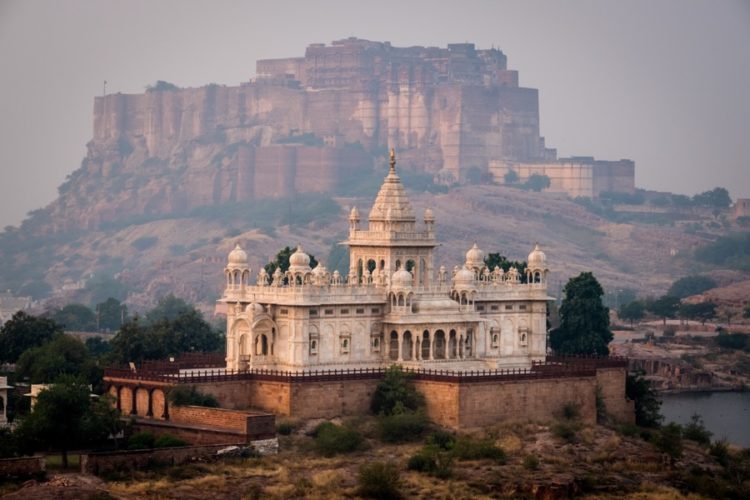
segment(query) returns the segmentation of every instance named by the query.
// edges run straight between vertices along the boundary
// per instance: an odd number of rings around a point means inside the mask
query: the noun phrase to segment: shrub
[[[127,448],[130,450],[145,449],[153,449],[155,442],[155,437],[152,433],[146,432],[140,432],[132,435],[128,440],[128,444]]]
[[[683,452],[682,433],[682,429],[680,425],[672,422],[667,425],[662,427],[658,434],[654,438],[653,443],[660,451],[668,455],[673,459],[681,458]]]
[[[710,445],[712,433],[706,429],[702,418],[697,414],[693,414],[691,417],[691,422],[684,427],[683,432],[683,437],[690,440],[705,446]]]
[[[740,350],[749,345],[748,340],[749,335],[744,333],[726,334],[728,333],[721,333],[713,339],[718,346],[727,349]]]
[[[278,434],[286,436],[291,434],[295,430],[297,426],[295,422],[287,421],[283,421],[278,424],[276,429]]]
[[[427,445],[410,458],[407,464],[408,469],[428,474],[443,479],[450,477],[452,473],[453,455],[451,452],[440,448],[435,445]]]
[[[452,434],[445,431],[440,430],[429,434],[426,441],[428,445],[432,445],[444,450],[448,450],[452,449],[455,442],[455,438]]]
[[[185,441],[169,434],[164,434],[157,437],[154,442],[154,448],[163,448],[185,446],[189,444]]]
[[[316,428],[315,435],[315,448],[321,455],[329,457],[339,454],[348,453],[355,451],[361,447],[363,443],[363,437],[354,429],[344,426],[339,426],[328,422],[320,425]]]
[[[424,413],[420,412],[407,412],[391,415],[384,415],[379,418],[378,423],[378,434],[382,442],[396,443],[414,441],[421,438],[428,426],[428,420]]]
[[[726,467],[729,465],[731,456],[730,455],[728,442],[724,439],[714,442],[710,447],[710,454],[716,459],[718,463],[724,467]]]
[[[579,408],[575,403],[569,402],[564,405],[562,409],[562,415],[565,420],[577,420],[580,416],[580,412]]]
[[[566,422],[562,422],[554,425],[551,430],[553,435],[569,443],[575,443],[577,440],[577,436],[578,426],[571,423]]]
[[[159,237],[153,236],[145,236],[137,239],[132,242],[131,246],[137,250],[143,251],[153,246],[157,243]]]
[[[539,462],[538,458],[534,455],[530,454],[525,457],[523,461],[523,467],[528,470],[537,470],[539,467]]]
[[[455,458],[462,460],[490,459],[501,463],[505,462],[506,456],[504,450],[496,446],[490,439],[480,440],[474,440],[468,437],[459,437],[455,442],[452,449],[452,453]]]
[[[365,498],[388,499],[394,499],[401,498],[400,488],[401,484],[400,476],[397,466],[392,463],[375,462],[362,465],[359,470],[358,481],[358,494]]]
[[[617,431],[624,436],[629,437],[635,437],[639,435],[639,429],[637,425],[631,424],[623,424],[617,427]]]
[[[195,386],[190,386],[190,387],[182,385],[176,387],[169,392],[168,398],[171,403],[177,406],[199,406],[217,408],[220,406],[215,397],[199,392]]]
[[[667,326],[663,331],[663,336],[671,338],[676,336],[677,329],[673,326]]]

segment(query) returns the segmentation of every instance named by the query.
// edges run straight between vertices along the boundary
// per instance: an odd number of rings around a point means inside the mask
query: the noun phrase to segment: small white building
[[[367,229],[360,227],[360,215],[355,206],[349,215],[349,238],[344,242],[349,248],[350,268],[347,276],[329,272],[321,263],[311,270],[309,256],[298,246],[286,274],[278,270],[271,276],[261,269],[253,286],[246,252],[238,246],[230,253],[225,271],[226,289],[220,301],[227,313],[227,369],[238,370],[257,368],[285,370],[305,370],[384,367],[394,363],[415,368],[466,370],[530,367],[532,361],[544,361],[546,353],[547,274],[546,256],[537,245],[529,255],[525,281],[516,269],[486,268],[484,252],[475,245],[467,251],[465,261],[448,270],[443,266],[436,268],[433,253],[438,244],[434,229],[435,217],[428,208],[419,227],[408,197],[395,170],[395,157],[392,149],[390,170],[369,213]]]
[[[8,399],[8,391],[14,387],[8,385],[7,381],[7,377],[0,377],[0,427],[5,427],[8,423],[7,417]]]

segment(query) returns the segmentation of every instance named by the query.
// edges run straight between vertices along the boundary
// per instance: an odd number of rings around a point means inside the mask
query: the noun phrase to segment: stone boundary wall
[[[634,401],[627,399],[624,394],[626,384],[627,370],[622,368],[597,368],[596,381],[598,390],[604,404],[607,415],[611,418],[621,423],[635,424],[635,412]]]
[[[30,457],[8,458],[0,459],[0,478],[15,478],[31,476],[45,471],[46,465],[44,456],[32,456]]]
[[[139,450],[108,452],[93,452],[80,455],[81,473],[99,474],[117,471],[125,471],[143,469],[155,463],[170,465],[177,465],[191,461],[198,458],[205,458],[215,455],[218,450],[231,446],[244,446],[245,443],[230,442],[221,444],[167,448],[148,450]]]
[[[170,411],[170,422],[178,424],[187,424],[197,426],[204,426],[235,431],[251,438],[258,438],[275,436],[275,415],[266,413],[242,411],[228,409],[197,406],[171,406]]]
[[[248,442],[251,440],[247,436],[237,431],[217,429],[201,426],[203,427],[181,424],[174,424],[168,421],[145,419],[142,418],[135,421],[132,426],[133,432],[147,432],[156,436],[169,435],[180,439],[192,445],[211,445],[232,442]]]

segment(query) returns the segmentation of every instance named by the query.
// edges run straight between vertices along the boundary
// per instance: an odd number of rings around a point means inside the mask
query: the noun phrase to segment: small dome
[[[264,313],[265,311],[264,307],[260,304],[256,303],[252,303],[247,306],[245,310],[247,313],[251,313],[255,315]]]
[[[391,288],[405,289],[411,287],[413,282],[413,277],[411,273],[402,267],[397,270],[392,276],[391,281]]]
[[[358,210],[356,206],[352,207],[352,208],[350,212],[349,219],[352,221],[359,221],[360,219],[360,215]]]
[[[247,267],[247,253],[243,250],[239,244],[236,244],[235,248],[229,253],[228,258],[228,262],[229,266],[236,267]]]
[[[328,272],[323,264],[319,262],[317,266],[312,270],[312,274],[315,276],[323,276]]]
[[[424,221],[427,222],[434,222],[435,220],[434,214],[433,212],[430,208],[426,208],[424,211]]]
[[[485,255],[483,251],[474,243],[473,247],[466,253],[466,266],[471,268],[475,267],[480,268],[485,265],[484,260]]]
[[[453,279],[454,284],[454,288],[459,289],[473,288],[475,283],[475,274],[464,265],[456,274]]]
[[[528,256],[527,263],[528,261],[528,268],[533,269],[544,269],[546,266],[546,257],[545,253],[541,250],[539,244],[536,244],[534,249]]]
[[[291,255],[289,260],[290,264],[290,268],[309,268],[310,258],[307,254],[303,252],[301,247],[302,246],[298,245],[296,251]]]

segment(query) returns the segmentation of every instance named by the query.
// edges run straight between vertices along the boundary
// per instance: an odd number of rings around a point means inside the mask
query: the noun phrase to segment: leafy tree
[[[166,81],[158,80],[155,84],[147,86],[146,89],[147,92],[159,91],[178,90],[179,87],[172,83]]]
[[[68,467],[68,451],[105,439],[114,425],[104,425],[103,422],[108,418],[120,417],[116,413],[108,410],[106,414],[96,413],[103,410],[103,405],[92,405],[89,386],[86,382],[79,378],[64,376],[59,379],[49,388],[39,393],[34,410],[21,421],[19,432],[25,442],[25,447],[35,450],[51,448],[60,450],[63,457],[63,466]]]
[[[680,299],[669,295],[665,295],[647,305],[648,306],[648,310],[657,316],[663,319],[663,324],[666,325],[666,321],[668,318],[672,319],[676,317],[680,304]]]
[[[746,318],[750,318],[750,306],[745,306],[744,310],[743,311],[743,317]]]
[[[195,386],[190,386],[180,385],[169,391],[168,401],[177,406],[188,406],[192,405],[196,406],[211,407],[217,408],[220,406],[218,401],[214,396],[200,392]]]
[[[127,306],[115,298],[110,297],[104,301],[96,304],[96,313],[98,316],[98,326],[100,330],[117,331],[128,316],[128,311]]]
[[[695,195],[692,199],[693,203],[696,205],[722,209],[731,207],[732,201],[726,189],[722,187],[717,187],[712,190],[706,191]]]
[[[518,271],[522,283],[527,283],[527,278],[526,273],[527,265],[527,261],[512,261],[500,253],[488,253],[484,260],[486,266],[491,270],[498,266],[506,273],[511,267],[515,267]]]
[[[113,362],[123,364],[130,362],[140,362],[146,359],[158,359],[164,357],[163,350],[158,344],[156,338],[149,333],[138,316],[135,316],[125,322],[110,343],[112,350],[110,354],[110,358]]]
[[[516,171],[512,170],[508,170],[504,176],[504,180],[505,184],[509,184],[510,185],[517,183],[519,181],[519,177]]]
[[[523,188],[532,191],[539,192],[550,187],[551,184],[549,176],[537,174],[532,174],[523,185]]]
[[[80,331],[95,331],[96,327],[96,318],[94,312],[84,304],[74,303],[65,306],[55,311],[51,314],[51,318],[67,330]]]
[[[393,415],[394,413],[401,412],[406,410],[415,411],[422,407],[424,403],[424,398],[414,387],[408,378],[406,373],[397,365],[392,365],[386,372],[384,377],[379,383],[375,390],[371,404],[371,411],[375,414]]]
[[[203,318],[201,313],[191,308],[170,321],[165,318],[152,325],[151,329],[152,335],[156,336],[167,355],[176,355],[180,353],[193,351],[202,352],[216,351],[222,344],[222,339]]]
[[[570,279],[564,289],[564,297],[560,310],[560,326],[550,333],[550,343],[553,350],[561,354],[588,355],[607,355],[609,351],[608,345],[613,336],[609,328],[609,311],[602,303],[603,289],[591,272],[583,272],[578,276]]]
[[[182,299],[177,297],[172,294],[170,294],[161,298],[155,307],[146,313],[145,318],[147,323],[152,324],[158,323],[161,320],[171,321],[188,312],[195,310],[194,307]]]
[[[30,348],[39,346],[56,335],[64,333],[62,327],[54,321],[48,318],[38,317],[19,311],[7,322],[0,329],[0,361],[13,363],[17,361],[23,352]]]
[[[632,373],[627,375],[626,384],[626,394],[628,399],[634,401],[636,424],[645,427],[658,427],[663,419],[663,417],[660,413],[661,402],[650,381],[643,377],[643,373]]]
[[[289,260],[291,255],[297,250],[292,248],[288,246],[280,250],[275,256],[274,260],[265,265],[264,268],[270,277],[274,273],[277,268],[280,268],[282,272],[286,272],[289,268],[290,264]],[[312,254],[308,254],[310,257],[310,267],[313,268],[317,267],[318,262]]]
[[[708,277],[697,275],[693,275],[691,276],[683,277],[674,282],[668,291],[666,295],[676,297],[680,299],[693,295],[700,294],[712,288],[716,287],[716,282],[712,279]]]
[[[695,254],[696,258],[701,261],[720,266],[725,266],[736,269],[746,270],[750,270],[750,233],[736,233],[721,237],[714,241],[696,249]]]
[[[58,334],[51,340],[38,347],[33,347],[25,351],[19,358],[16,364],[16,371],[20,376],[29,378],[31,383],[49,383],[64,374],[78,376],[92,383],[96,383],[101,375],[85,346],[81,341],[68,335]]]
[[[694,413],[691,417],[691,422],[684,427],[683,432],[683,436],[687,439],[691,440],[705,446],[710,445],[711,441],[712,432],[706,429],[704,422],[700,415]]]
[[[702,324],[716,316],[716,305],[711,302],[700,302],[702,303],[690,304],[681,304],[679,308],[679,313],[682,318],[701,321]]]
[[[635,321],[640,321],[645,315],[646,310],[645,305],[642,301],[635,300],[623,305],[618,312],[618,316],[623,320],[630,321],[631,327]]]
[[[111,346],[108,341],[103,340],[101,337],[88,337],[84,343],[88,351],[92,357],[97,358],[102,357],[107,354],[112,350]]]

